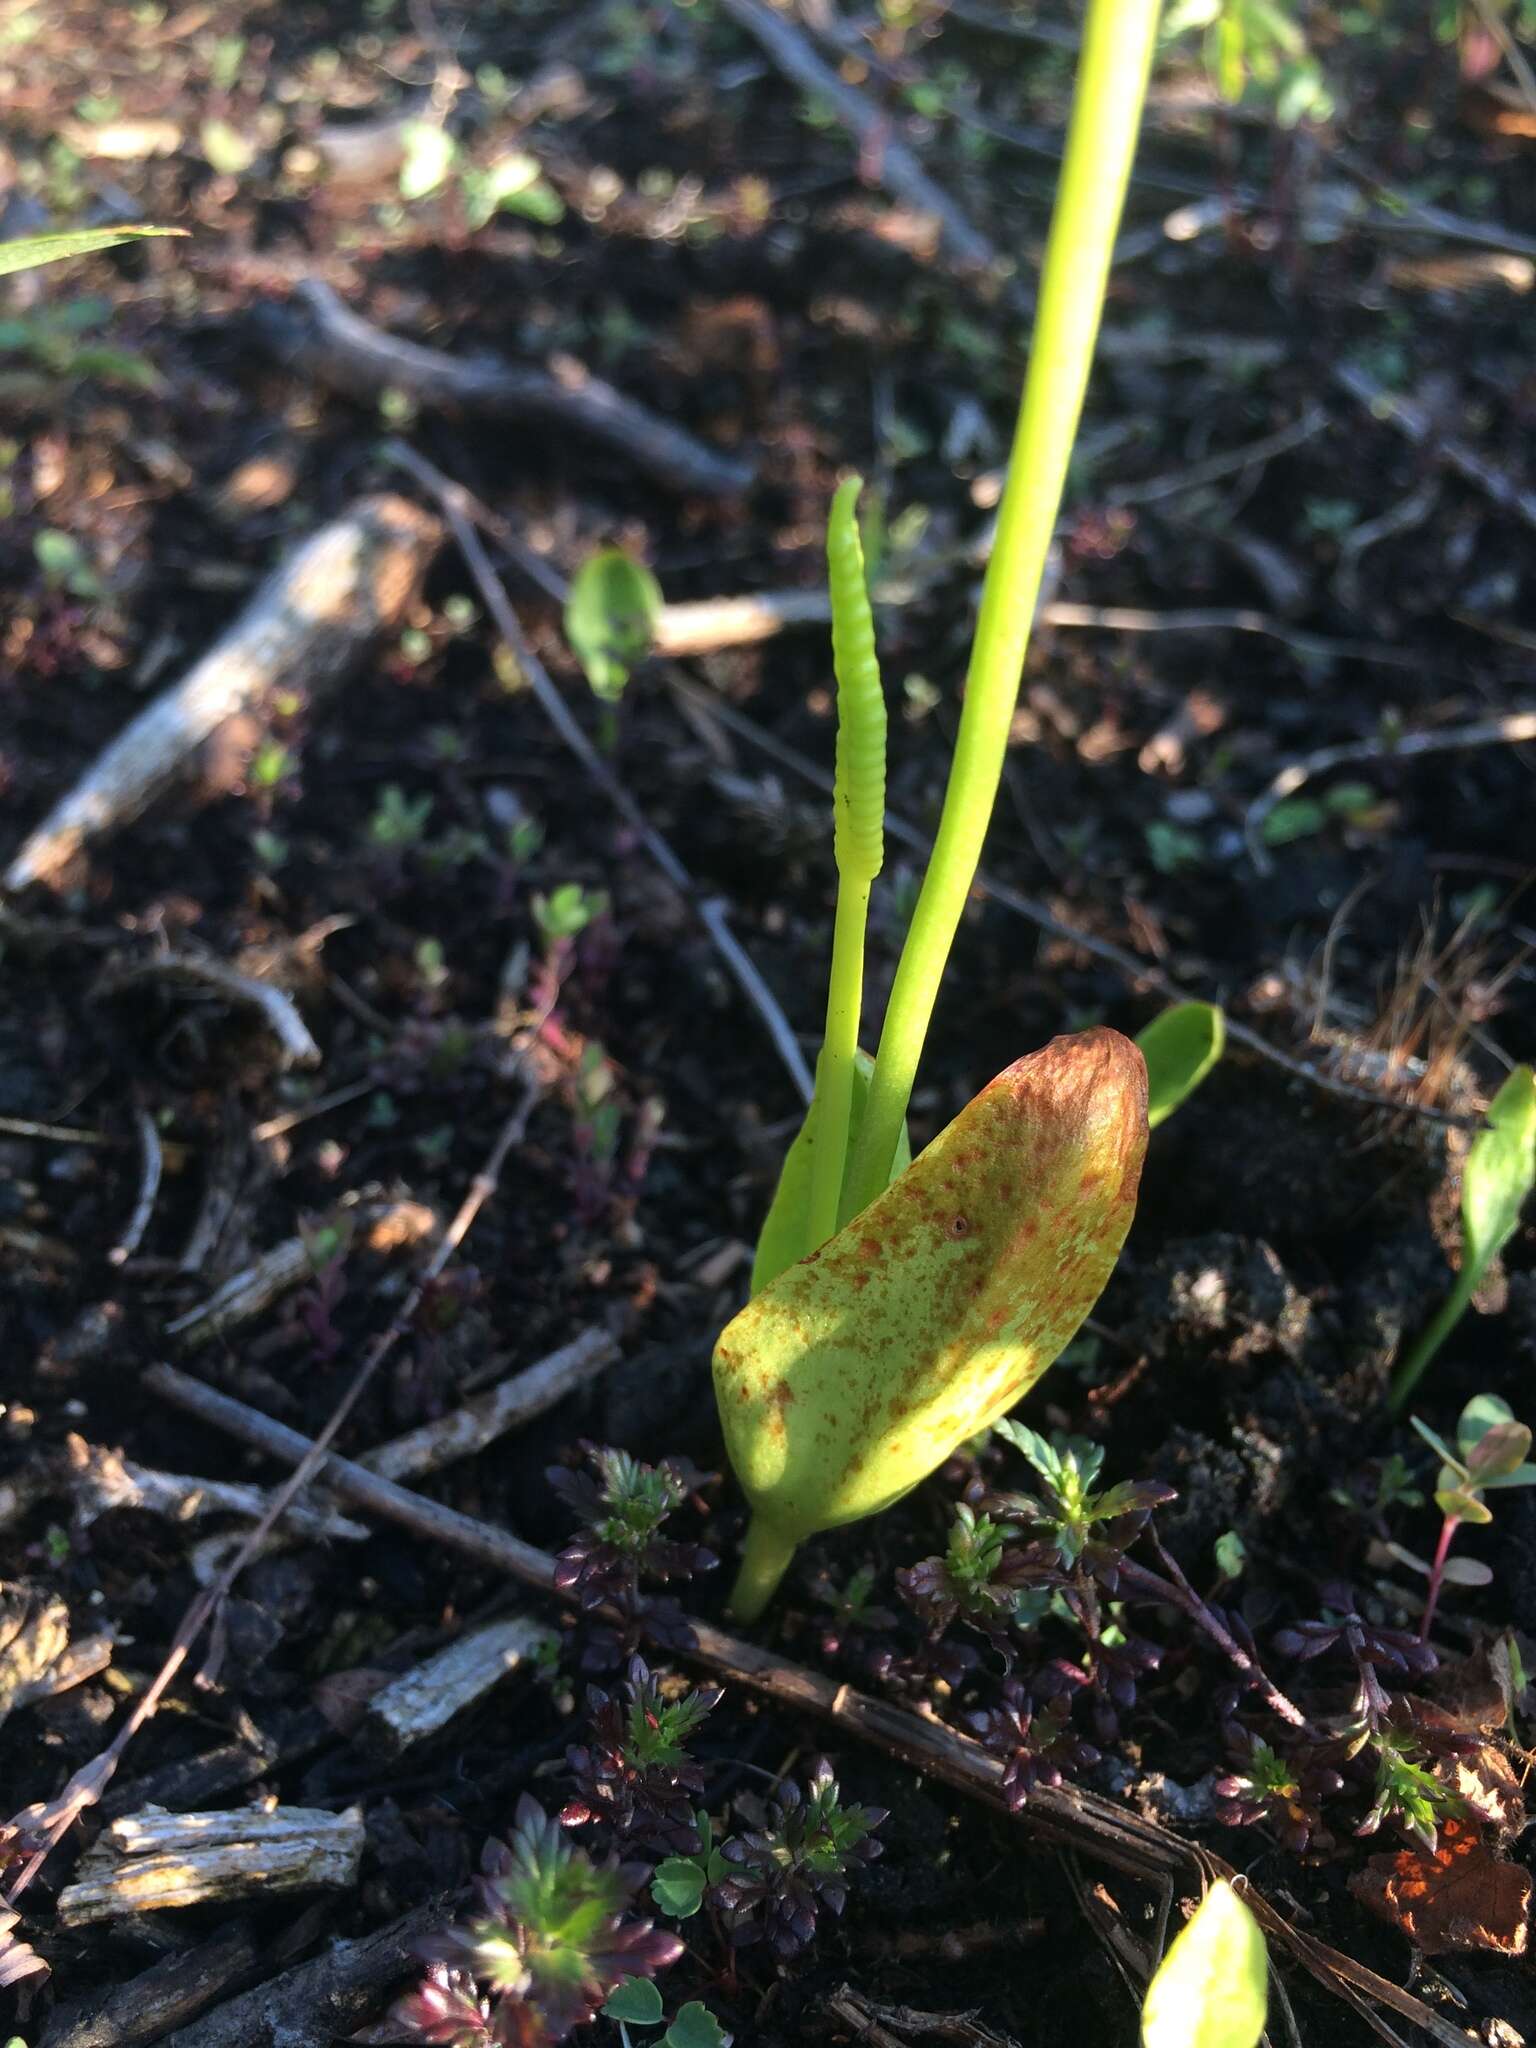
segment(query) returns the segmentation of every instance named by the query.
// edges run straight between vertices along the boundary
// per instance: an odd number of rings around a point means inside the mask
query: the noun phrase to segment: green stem
[[[737,1576],[726,1611],[737,1622],[749,1624],[759,1618],[776,1590],[795,1552],[796,1542],[785,1537],[759,1514],[754,1514],[749,1522]]]
[[[836,1232],[847,1156],[859,1025],[862,1006],[864,945],[871,884],[846,874],[839,879],[824,1041],[817,1068],[814,1142],[805,1252],[816,1250]]]
[[[1064,161],[1048,239],[1024,392],[972,649],[954,758],[932,855],[892,990],[844,1208],[854,1215],[885,1188],[944,967],[976,870],[1001,773],[1032,623],[1088,378],[1149,75],[1160,0],[1090,0]]]
[[[1400,1416],[1411,1393],[1439,1350],[1461,1319],[1475,1291],[1482,1272],[1468,1275],[1465,1270],[1459,1274],[1446,1299],[1400,1365],[1391,1385],[1388,1404],[1391,1415]]]

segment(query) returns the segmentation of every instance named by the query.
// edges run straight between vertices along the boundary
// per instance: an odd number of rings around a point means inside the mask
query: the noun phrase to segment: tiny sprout
[[[418,845],[424,836],[433,806],[431,795],[408,799],[398,784],[388,784],[381,791],[367,828],[369,842],[377,848],[394,851]]]
[[[712,1888],[712,1901],[724,1911],[733,1942],[740,1946],[765,1938],[779,1957],[792,1957],[814,1937],[820,1908],[842,1913],[851,1871],[881,1855],[881,1844],[873,1837],[887,1816],[882,1809],[843,1804],[829,1763],[824,1757],[815,1764],[806,1794],[791,1782],[784,1783],[778,1803],[765,1813],[760,1826],[727,1842],[720,1852],[729,1870]]]
[[[546,942],[553,945],[576,938],[609,907],[606,892],[585,890],[578,882],[560,884],[548,894],[536,893],[532,901],[533,916]]]
[[[1387,1727],[1376,1732],[1369,1741],[1376,1758],[1376,1776],[1372,1808],[1355,1832],[1363,1837],[1376,1833],[1385,1822],[1391,1822],[1433,1852],[1440,1822],[1462,1803],[1420,1759],[1416,1744],[1403,1730]]]
[[[510,2043],[544,2044],[562,2041],[592,2018],[624,1979],[648,1978],[675,1961],[682,1951],[681,1940],[630,1914],[644,1871],[641,1865],[593,1861],[530,1796],[521,1797],[510,1842],[487,1844],[472,1916],[424,1944],[423,1953],[433,1966],[423,1987],[395,2005],[390,2017],[399,2037],[440,2048],[503,2048]]]
[[[1507,1403],[1486,1393],[1469,1400],[1458,1421],[1454,1451],[1417,1416],[1409,1418],[1413,1428],[1443,1460],[1434,1495],[1443,1519],[1435,1556],[1425,1569],[1429,1582],[1419,1640],[1427,1640],[1442,1584],[1449,1578],[1454,1583],[1487,1583],[1483,1567],[1459,1570],[1447,1561],[1452,1540],[1462,1523],[1487,1524],[1494,1518],[1483,1497],[1486,1490],[1536,1486],[1536,1465],[1527,1461],[1532,1441],[1531,1428],[1516,1421]]]
[[[566,635],[595,695],[610,706],[621,698],[633,668],[649,654],[664,602],[662,590],[650,570],[620,549],[606,549],[589,556],[571,582],[564,618]]]

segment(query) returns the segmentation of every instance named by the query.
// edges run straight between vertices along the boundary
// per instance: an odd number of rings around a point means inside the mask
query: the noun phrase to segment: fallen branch
[[[397,462],[436,496],[451,526],[454,537],[498,632],[515,656],[546,718],[589,776],[634,833],[657,868],[706,931],[733,978],[763,1020],[782,1061],[803,1101],[809,1103],[813,1090],[811,1074],[797,1040],[773,994],[729,926],[723,904],[701,896],[690,873],[593,746],[529,644],[472,523],[480,511],[470,493],[402,443],[392,443],[388,453]]]
[[[1234,632],[1272,638],[1306,660],[1354,660],[1418,672],[1431,672],[1439,665],[1413,650],[1313,633],[1249,607],[1196,607],[1161,610],[1144,607],[1102,607],[1052,599],[1040,605],[1035,618],[1041,627],[1137,634]],[[764,642],[787,630],[828,624],[831,610],[824,591],[789,590],[666,605],[655,623],[654,651],[669,656],[696,655]],[[931,579],[925,576],[875,589],[876,604],[904,602]]]
[[[164,1157],[157,1127],[154,1120],[142,1105],[134,1105],[133,1118],[140,1145],[141,1167],[139,1187],[133,1210],[119,1240],[107,1254],[108,1264],[124,1265],[139,1248],[151,1221],[163,1174]]]
[[[714,450],[568,360],[560,375],[496,362],[468,360],[388,334],[352,312],[326,283],[311,278],[298,287],[294,325],[279,327],[285,358],[330,388],[372,404],[390,389],[403,391],[422,408],[537,423],[580,434],[623,456],[675,491],[731,497],[747,488],[756,470],[752,462]]]
[[[66,1482],[74,1498],[74,1526],[84,1531],[106,1513],[127,1509],[145,1512],[178,1522],[188,1522],[207,1514],[229,1514],[254,1521],[266,1512],[270,1500],[266,1490],[244,1482],[223,1481],[158,1471],[124,1458],[120,1452],[92,1446],[73,1432],[65,1443]],[[327,1508],[297,1502],[285,1519],[292,1532],[317,1540],[363,1540],[368,1530]]]
[[[366,1834],[359,1811],[334,1814],[324,1809],[278,1807],[271,1812],[249,1807],[222,1811],[175,1814],[152,1808],[111,1822],[80,1863],[74,1878],[59,1894],[57,1909],[62,1925],[75,1927],[114,1921],[133,1914],[299,1892],[351,1889],[355,1886]]]
[[[1326,1988],[1349,2001],[1361,1995],[1408,2018],[1444,2048],[1467,2048],[1466,2036],[1409,1993],[1293,1927],[1223,1861],[1136,1812],[1077,1786],[1037,1789],[1013,1817],[1024,1832],[1042,1842],[1075,1850],[1163,1891],[1181,1879],[1200,1874],[1236,1881],[1269,1935],[1296,1956]],[[789,1662],[774,1651],[691,1617],[687,1658],[792,1712],[814,1716],[996,1810],[1006,1811],[1001,1762],[970,1738],[945,1725]],[[316,1442],[167,1365],[148,1368],[142,1384],[189,1414],[284,1462],[318,1463],[330,1489],[355,1505],[545,1593],[571,1599],[572,1593],[555,1585],[556,1559],[507,1532],[399,1486],[332,1452],[316,1461]]]
[[[257,1975],[267,1951],[247,1919],[233,1921],[191,1950],[176,1950],[136,1976],[83,2006],[55,2011],[43,2034],[38,2048],[140,2048],[194,2018],[222,1995],[236,1990]]]
[[[1339,744],[1319,749],[1287,765],[1249,805],[1244,816],[1244,831],[1251,857],[1261,875],[1271,872],[1274,865],[1263,842],[1263,826],[1274,808],[1312,778],[1342,766],[1392,761],[1441,752],[1466,750],[1493,744],[1509,744],[1536,739],[1536,709],[1443,729]]]
[[[378,2006],[389,1989],[416,1965],[419,1943],[442,1925],[445,1907],[440,1903],[422,1906],[371,1935],[336,1945],[323,1955],[245,1993],[167,2037],[166,2048],[331,2048],[331,2043],[348,2038]]]
[[[315,1275],[313,1240],[297,1235],[273,1246],[252,1264],[227,1278],[210,1296],[165,1325],[166,1332],[189,1350],[212,1341],[259,1315],[283,1295]],[[343,1220],[355,1217],[366,1245],[375,1250],[393,1250],[420,1242],[436,1221],[432,1211],[415,1201],[364,1205],[351,1209],[344,1202],[337,1215]]]
[[[441,525],[421,508],[395,495],[366,498],[304,542],[265,582],[222,638],[187,675],[134,718],[28,837],[3,874],[3,888],[16,893],[39,881],[50,881],[90,841],[139,817],[221,725],[249,709],[279,684],[300,688],[312,699],[341,676],[376,636],[397,626],[441,538]]]

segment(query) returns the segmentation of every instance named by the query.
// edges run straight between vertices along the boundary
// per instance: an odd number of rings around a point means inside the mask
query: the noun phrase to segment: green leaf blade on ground
[[[180,228],[137,225],[107,229],[92,229],[32,236],[0,244],[0,276],[112,248],[134,240],[158,237],[185,237],[189,231]]]
[[[1153,1130],[1179,1107],[1209,1074],[1224,1052],[1226,1033],[1224,1012],[1216,1005],[1196,1000],[1172,1005],[1153,1020],[1136,1038],[1148,1068],[1148,1124]]]
[[[1217,1882],[1173,1943],[1148,1987],[1142,2015],[1142,2048],[1255,2048],[1265,2029],[1267,2010],[1267,1951],[1262,1929],[1249,1909],[1226,1882]]]

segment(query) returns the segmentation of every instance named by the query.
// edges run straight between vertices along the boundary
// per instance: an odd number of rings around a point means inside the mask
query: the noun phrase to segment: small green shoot
[[[1507,1403],[1490,1393],[1469,1400],[1458,1421],[1454,1451],[1417,1416],[1410,1417],[1411,1426],[1442,1460],[1434,1498],[1443,1516],[1442,1527],[1434,1558],[1427,1566],[1394,1545],[1394,1555],[1427,1573],[1429,1584],[1419,1639],[1427,1640],[1441,1586],[1446,1582],[1470,1586],[1486,1585],[1492,1579],[1487,1567],[1473,1560],[1448,1560],[1449,1548],[1461,1523],[1487,1525],[1494,1517],[1483,1497],[1487,1490],[1536,1486],[1536,1465],[1527,1461],[1533,1437],[1530,1428],[1516,1421]]]
[[[0,243],[0,276],[112,248],[133,240],[154,237],[185,237],[189,231],[178,228],[140,225],[107,229],[92,229],[46,234]]]
[[[576,938],[609,907],[606,892],[585,890],[580,883],[570,882],[559,885],[547,894],[537,892],[532,898],[532,911],[536,924],[547,943],[554,944]]]
[[[370,844],[377,849],[394,852],[418,846],[422,842],[433,807],[431,795],[408,799],[398,784],[387,784],[383,788],[368,822],[367,835]]]
[[[625,2042],[629,2044],[628,2027],[652,2027],[660,2025],[665,2015],[662,1998],[654,1983],[644,1978],[625,1978],[602,2006],[603,2015],[618,2022]],[[732,2038],[700,2001],[686,2003],[656,2044],[656,2048],[728,2048]]]
[[[1152,1021],[1136,1038],[1148,1069],[1148,1127],[1155,1130],[1198,1087],[1223,1055],[1226,1032],[1225,1013],[1216,1005],[1196,1000],[1170,1006]]]
[[[1256,2048],[1265,2028],[1267,2011],[1267,1948],[1256,1917],[1226,1881],[1215,1883],[1191,1919],[1173,1942],[1149,1985],[1142,2012],[1142,2048]]]
[[[1512,1071],[1488,1107],[1487,1125],[1471,1143],[1463,1168],[1461,1199],[1463,1242],[1461,1267],[1448,1297],[1399,1367],[1390,1396],[1392,1413],[1400,1413],[1417,1383],[1463,1315],[1491,1265],[1518,1228],[1523,1205],[1536,1181],[1536,1073],[1524,1064]]]
[[[650,570],[620,549],[605,549],[588,557],[571,582],[564,615],[565,633],[595,695],[608,705],[619,702],[633,668],[649,654],[664,601],[662,590]]]

